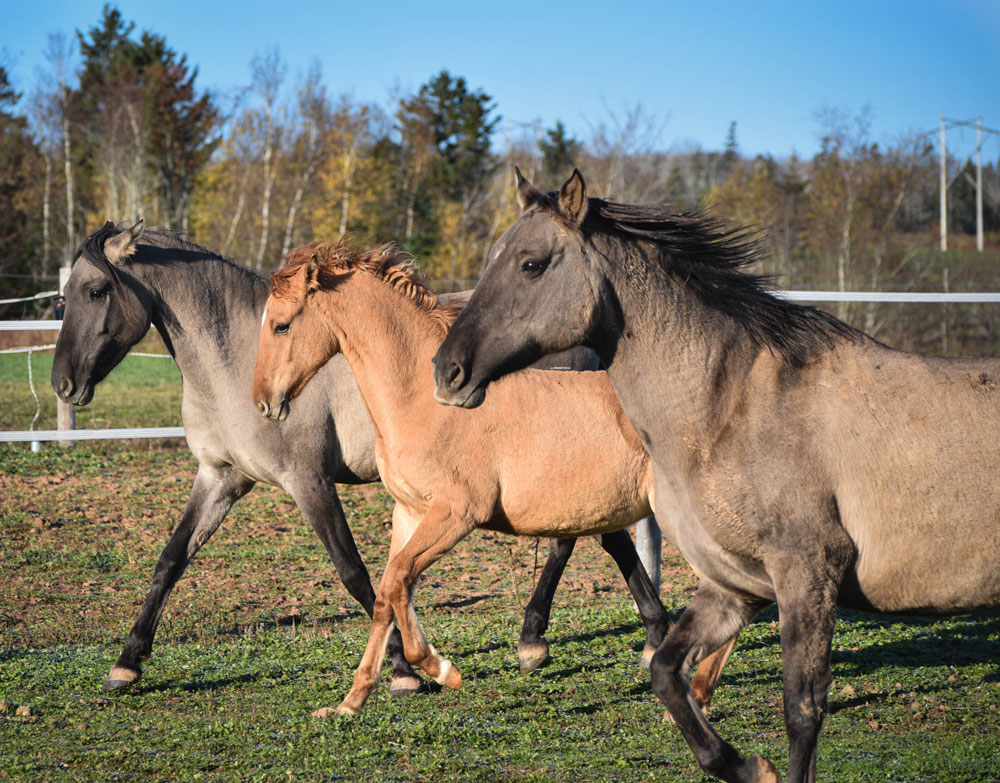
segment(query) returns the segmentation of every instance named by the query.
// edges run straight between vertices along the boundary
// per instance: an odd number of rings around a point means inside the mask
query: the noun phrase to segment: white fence
[[[805,302],[852,302],[964,304],[971,303],[1000,303],[1000,293],[991,292],[979,293],[866,292],[815,291],[795,290],[774,290],[775,295],[789,300]],[[0,431],[0,442],[28,442],[115,439],[184,437],[183,427],[155,427],[148,428],[97,429],[93,430],[46,430]],[[62,322],[50,320],[36,321],[0,321],[0,331],[59,331]],[[6,349],[2,353],[39,351],[52,349],[54,344]],[[51,295],[51,291],[38,297]]]
[[[47,441],[57,441],[61,442],[91,440],[138,439],[184,437],[184,427],[142,427],[138,428],[81,429],[29,430],[0,431],[0,442],[30,442],[37,445]],[[0,321],[0,331],[59,331],[63,322],[54,320]],[[3,349],[0,353],[27,353],[54,349],[54,344]],[[136,353],[131,356],[169,358],[168,355]],[[31,392],[35,394],[33,383]],[[67,405],[60,401],[59,406]]]

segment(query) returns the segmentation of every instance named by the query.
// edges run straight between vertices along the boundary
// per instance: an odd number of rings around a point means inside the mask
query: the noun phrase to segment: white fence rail
[[[185,437],[184,427],[152,427],[150,428],[120,428],[75,430],[40,430],[18,431],[0,431],[0,442],[25,442],[98,440],[164,438]]]
[[[166,438],[185,437],[184,427],[141,427],[136,428],[80,429],[73,428],[50,430],[18,430],[8,431],[0,430],[0,443],[11,442],[30,442],[39,448],[42,442],[55,441],[66,443],[70,441]],[[28,320],[26,321],[0,321],[0,331],[59,331],[63,321],[53,320]],[[53,343],[47,345],[19,347],[0,351],[0,353],[26,352],[50,350],[55,347]],[[129,355],[146,357],[159,356],[161,354],[133,353]],[[59,401],[59,406],[67,405]]]
[[[852,302],[958,304],[981,303],[1000,303],[1000,293],[994,292],[971,293],[917,292],[813,291],[776,289],[771,293],[784,299],[803,302]],[[155,427],[148,428],[97,429],[93,430],[46,430],[0,431],[0,442],[27,442],[114,439],[185,437],[183,427]],[[0,331],[59,331],[62,321],[46,320],[0,321]],[[34,350],[52,349],[52,345],[36,346]],[[21,347],[19,351],[30,350]]]
[[[877,292],[854,291],[848,292],[832,291],[774,290],[773,295],[793,301],[836,302],[918,303],[1000,303],[1000,293],[987,292],[975,293]]]

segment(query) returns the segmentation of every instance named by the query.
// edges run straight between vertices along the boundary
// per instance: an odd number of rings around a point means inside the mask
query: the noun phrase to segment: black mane
[[[664,270],[708,306],[725,314],[741,325],[755,344],[769,348],[794,365],[801,365],[820,348],[828,347],[839,337],[855,340],[862,334],[827,312],[778,298],[769,290],[773,277],[748,272],[747,268],[762,259],[766,253],[758,231],[736,225],[698,210],[672,214],[666,206],[621,204],[590,197],[585,230],[591,228],[627,242],[639,239],[652,243],[659,251],[657,257]]]
[[[107,258],[104,248],[106,241],[121,231],[111,221],[107,221],[103,226],[95,231],[83,241],[73,259],[74,264],[82,255],[100,268],[112,282],[118,293],[121,293],[121,279],[114,264]],[[239,268],[254,277],[262,277],[258,272],[241,266],[211,250],[166,231],[146,229],[140,239],[140,244],[146,244],[163,249],[173,249],[195,253],[202,257],[214,259]],[[124,263],[128,264],[131,259],[126,259]]]
[[[121,279],[113,265],[107,257],[104,250],[104,246],[107,240],[119,233],[115,225],[109,220],[101,227],[88,236],[81,244],[73,258],[72,265],[82,256],[96,265],[111,281],[117,294],[122,295],[122,284]]]

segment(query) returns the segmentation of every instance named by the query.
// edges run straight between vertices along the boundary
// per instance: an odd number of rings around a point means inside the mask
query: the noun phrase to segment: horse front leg
[[[818,736],[827,713],[829,688],[832,680],[830,657],[836,617],[836,601],[844,571],[855,554],[854,546],[838,526],[835,533],[839,540],[828,542],[822,550],[811,553],[799,551],[770,570],[778,575],[774,580],[779,610],[783,666],[783,692],[784,714],[789,741],[789,763],[787,780],[791,783],[814,783]]]
[[[378,672],[393,619],[398,623],[407,660],[420,668],[439,684],[456,689],[461,685],[461,673],[451,662],[439,655],[427,641],[420,626],[412,602],[414,583],[421,573],[467,535],[476,525],[470,521],[455,517],[448,502],[435,501],[400,550],[392,553],[379,587],[373,615],[372,631],[351,689],[337,710],[341,714],[358,714],[377,683]],[[399,541],[394,528],[394,545]]]
[[[764,604],[724,589],[703,577],[697,593],[653,657],[651,667],[653,690],[665,705],[702,768],[707,772],[731,783],[778,783],[781,779],[772,764],[758,755],[744,759],[734,747],[723,740],[708,722],[694,698],[689,683],[690,672],[709,651],[718,649],[748,623]]]
[[[196,553],[218,528],[235,502],[252,488],[254,483],[229,468],[215,468],[201,464],[199,468],[189,499],[180,521],[162,552],[155,569],[150,589],[122,652],[110,672],[103,686],[104,690],[111,691],[126,688],[139,680],[142,674],[141,664],[151,653],[155,632],[171,591]]]
[[[287,488],[309,521],[328,554],[341,581],[350,593],[361,605],[369,617],[373,617],[376,596],[368,571],[359,553],[334,484],[315,476],[308,481],[294,481]],[[421,679],[405,659],[401,638],[397,630],[391,630],[387,642],[392,668],[392,678],[389,693],[394,696],[416,693],[424,687]]]
[[[517,649],[521,673],[529,673],[542,664],[549,656],[548,645],[543,636],[547,629],[555,591],[577,541],[577,538],[554,538],[549,540],[548,556],[538,581],[526,607]]]

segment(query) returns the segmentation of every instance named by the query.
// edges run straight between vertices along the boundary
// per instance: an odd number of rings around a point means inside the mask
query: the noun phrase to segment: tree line
[[[505,120],[490,94],[446,70],[432,75],[414,93],[397,93],[381,104],[334,92],[316,64],[294,77],[276,50],[257,54],[250,63],[248,85],[228,97],[199,88],[197,68],[162,36],[137,26],[108,4],[94,26],[69,38],[52,34],[46,50],[47,68],[32,85],[11,85],[8,70],[0,63],[0,284],[10,296],[38,291],[103,220],[132,221],[142,216],[148,225],[177,232],[250,267],[270,272],[290,249],[307,241],[351,235],[362,244],[393,240],[412,253],[439,289],[471,286],[480,273],[492,243],[517,217],[510,172],[515,164],[541,187],[555,188],[576,165],[585,175],[591,193],[621,201],[670,203],[682,209],[706,208],[759,228],[771,252],[763,268],[787,287],[851,290],[997,290],[1000,272],[994,270],[1000,229],[1000,172],[993,161],[984,167],[984,215],[989,252],[979,257],[962,237],[976,231],[971,163],[960,168],[949,191],[949,225],[957,235],[953,253],[935,252],[938,212],[937,150],[931,136],[910,133],[882,143],[872,137],[870,113],[821,109],[816,118],[821,150],[811,158],[741,155],[733,122],[720,150],[660,148],[663,123],[640,106],[605,113],[584,138],[575,138],[560,121],[552,127]],[[835,312],[875,335],[926,349],[992,346],[992,311],[926,309],[918,317],[891,305],[838,305]]]

